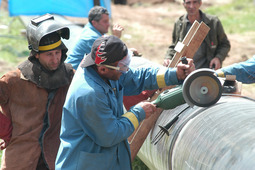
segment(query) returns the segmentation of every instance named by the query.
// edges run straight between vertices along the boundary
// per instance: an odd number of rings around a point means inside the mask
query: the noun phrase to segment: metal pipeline
[[[164,110],[159,117],[154,127],[150,132],[143,145],[138,153],[138,157],[151,169],[156,170],[174,170],[179,169],[183,170],[190,169],[199,170],[216,169],[214,170],[225,169],[237,170],[244,169],[254,169],[255,165],[255,101],[246,97],[231,95],[223,95],[217,103],[209,107],[199,107],[195,106],[192,108],[185,104],[182,105],[170,110]],[[168,128],[167,133],[163,133],[163,136],[156,141],[152,142],[156,135],[162,132],[162,128],[159,128],[159,126]],[[176,122],[170,127],[166,125],[173,119],[177,117]]]

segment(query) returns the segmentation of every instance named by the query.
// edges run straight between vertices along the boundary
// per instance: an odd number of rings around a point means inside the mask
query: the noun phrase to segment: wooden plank
[[[196,20],[195,20],[188,32],[184,38],[182,42],[184,44],[188,45],[188,44],[192,38],[194,34],[197,30],[199,26],[199,22]]]
[[[201,22],[197,30],[193,35],[192,39],[190,41],[187,46],[188,46],[186,50],[185,56],[189,58],[193,58],[194,55],[202,43],[208,33],[210,29],[205,23]]]
[[[188,45],[188,44],[193,36],[193,35],[196,31],[199,26],[199,24],[196,20],[192,25],[190,29],[184,38],[182,42],[184,45]],[[184,50],[183,52],[182,50],[182,53],[176,52],[174,56],[171,61],[171,63],[167,66],[170,67],[175,67],[177,63],[178,63],[180,59],[183,55]]]
[[[176,67],[179,61],[182,56],[185,56],[189,58],[193,58],[194,55],[200,46],[204,39],[208,33],[210,29],[204,22],[201,22],[199,25],[197,21],[193,23],[195,24],[195,25],[193,30],[190,30],[188,33],[188,35],[186,35],[182,43],[186,45],[187,47],[185,50],[180,53],[176,52],[174,57],[172,61],[169,66],[170,67]]]
[[[131,154],[131,161],[133,161],[139,151],[141,147],[148,135],[151,130],[155,124],[159,116],[163,110],[160,108],[158,108],[156,112],[147,119],[143,120],[141,124],[139,126],[128,139],[128,142],[130,146]]]

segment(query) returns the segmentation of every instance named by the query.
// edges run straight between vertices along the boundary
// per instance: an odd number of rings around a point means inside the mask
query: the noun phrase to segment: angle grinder
[[[168,89],[162,92],[152,103],[156,105],[156,106],[165,110],[172,109],[182,104],[186,103],[190,106],[192,107],[195,105],[201,107],[208,107],[216,103],[220,98],[222,94],[222,85],[220,81],[215,75],[215,71],[211,69],[206,68],[202,68],[194,71],[186,77],[186,78],[183,83],[183,84],[171,89]]]

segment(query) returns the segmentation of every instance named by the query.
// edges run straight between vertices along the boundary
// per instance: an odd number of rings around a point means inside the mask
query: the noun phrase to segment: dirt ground
[[[166,52],[168,46],[171,42],[171,35],[173,28],[174,21],[181,15],[186,12],[181,3],[177,2],[176,3],[166,2],[161,3],[147,4],[141,3],[135,4],[131,6],[115,5],[112,6],[112,17],[113,23],[118,23],[124,26],[125,28],[122,38],[129,47],[133,47],[143,54],[143,58],[144,57],[160,64],[163,62],[163,58]],[[227,34],[231,44],[231,49],[228,56],[223,63],[223,67],[237,62],[244,61],[251,57],[255,54],[254,42],[254,38],[255,32],[250,32],[244,35],[232,34]],[[255,90],[251,86],[243,85],[242,88],[242,94],[251,97],[255,98]],[[224,2],[215,0],[216,1],[208,1],[204,0],[202,10],[208,6],[217,4],[222,3],[231,3],[231,0],[225,1]]]
[[[119,23],[125,27],[123,38],[129,47],[137,48],[140,52],[144,54],[143,56],[156,62],[161,63],[166,52],[168,46],[171,42],[171,35],[173,28],[174,21],[181,15],[185,13],[183,6],[179,3],[157,3],[152,5],[148,5],[144,4],[134,6],[112,5],[112,15],[113,23]],[[255,54],[254,42],[252,42],[252,36],[250,35],[255,35],[255,32],[246,35],[242,35],[228,34],[228,37],[231,43],[231,49],[229,53],[229,57],[227,57],[223,64],[225,66],[233,63],[243,61]],[[137,36],[142,37],[140,41],[130,40],[136,38],[132,36]],[[205,3],[204,8],[212,4]],[[161,20],[165,20],[164,22],[160,22]],[[128,30],[130,27],[132,30]],[[134,29],[136,29],[136,32],[133,30]],[[133,25],[132,27],[128,25]],[[133,35],[129,34],[132,33]]]

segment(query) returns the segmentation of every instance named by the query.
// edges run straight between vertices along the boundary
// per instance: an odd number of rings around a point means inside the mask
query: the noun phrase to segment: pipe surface
[[[246,97],[231,95],[221,96],[221,99],[215,104],[209,107],[204,108],[195,106],[191,108],[186,103],[171,110],[164,110],[159,117],[154,127],[150,132],[143,145],[138,153],[138,157],[151,169],[166,170],[174,170],[178,169],[183,170],[197,169],[204,170],[217,170],[222,169],[227,170],[254,169],[255,165],[255,101]],[[151,143],[152,140],[160,131],[159,125],[164,126],[174,118],[174,117],[180,113],[176,122],[168,129],[169,135],[165,134],[157,142]]]

